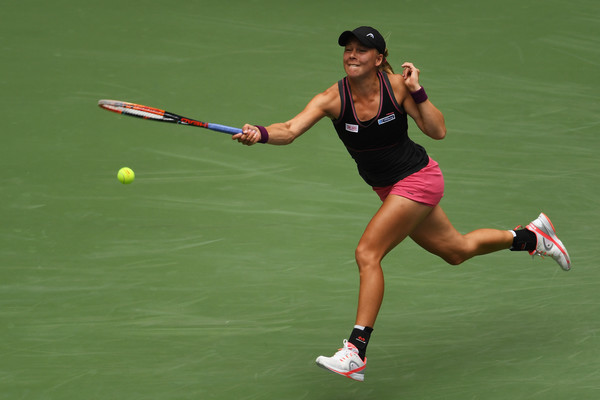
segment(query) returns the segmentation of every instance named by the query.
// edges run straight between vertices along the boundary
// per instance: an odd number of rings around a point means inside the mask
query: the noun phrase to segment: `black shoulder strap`
[[[397,103],[393,89],[389,80],[388,75],[386,72],[382,71],[380,72],[379,72],[383,78],[384,83],[389,96],[393,104],[397,109],[399,111],[403,113],[405,113],[405,111],[403,107]]]
[[[338,87],[341,105],[340,113],[337,119],[337,120],[341,120],[343,117],[346,104],[346,95],[344,81],[347,78],[344,78],[338,81]]]

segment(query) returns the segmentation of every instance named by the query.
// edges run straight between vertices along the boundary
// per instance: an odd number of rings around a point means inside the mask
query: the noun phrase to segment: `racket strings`
[[[165,120],[166,119],[162,113],[158,114],[160,113],[151,112],[147,110],[143,110],[135,108],[123,107],[125,108],[121,108],[121,113],[124,114],[128,114],[134,116],[141,117],[147,119]]]
[[[106,109],[120,114],[133,116],[142,118],[146,119],[150,119],[162,121],[174,121],[174,119],[169,117],[165,116],[163,110],[156,109],[149,107],[138,105],[118,102],[111,103],[107,101],[100,102],[101,107]]]

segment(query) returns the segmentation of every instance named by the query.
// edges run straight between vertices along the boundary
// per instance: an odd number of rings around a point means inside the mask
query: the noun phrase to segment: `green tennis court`
[[[23,0],[4,3],[0,16],[2,117],[0,238],[0,399],[503,399],[595,399],[600,397],[600,269],[596,255],[599,236],[600,12],[598,1],[373,1],[200,1],[92,2]],[[380,201],[356,173],[355,166],[328,121],[322,121],[290,147],[240,146],[227,135],[196,128],[147,122],[102,111],[96,101],[105,98],[137,102],[205,121],[235,126],[285,121],[301,110],[311,97],[343,77],[339,33],[363,24],[376,26],[387,39],[392,67],[411,60],[421,71],[421,82],[446,119],[448,138],[437,143],[411,128],[412,139],[424,145],[445,171],[446,195],[441,204],[459,231],[484,227],[507,229],[529,222],[543,210],[552,219],[573,260],[573,270],[566,274],[552,261],[506,251],[474,259],[452,268],[407,240],[384,260],[386,296],[369,348],[369,363],[364,384],[330,374],[314,366],[315,356],[334,352],[354,324],[358,282],[353,249]],[[136,181],[122,186],[115,175],[124,166],[134,169]]]

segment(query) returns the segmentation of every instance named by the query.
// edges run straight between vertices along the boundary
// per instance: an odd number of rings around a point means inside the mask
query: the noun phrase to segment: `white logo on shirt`
[[[358,125],[346,123],[345,125],[346,131],[352,132],[354,133],[358,133],[359,129],[359,127]]]
[[[395,120],[395,114],[393,113],[391,113],[382,118],[378,119],[378,124],[381,125],[391,121]]]

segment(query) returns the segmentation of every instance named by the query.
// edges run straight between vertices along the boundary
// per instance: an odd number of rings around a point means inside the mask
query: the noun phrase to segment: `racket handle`
[[[207,126],[208,129],[221,132],[226,133],[233,135],[240,133],[242,133],[242,129],[219,124],[212,123],[208,123]]]

